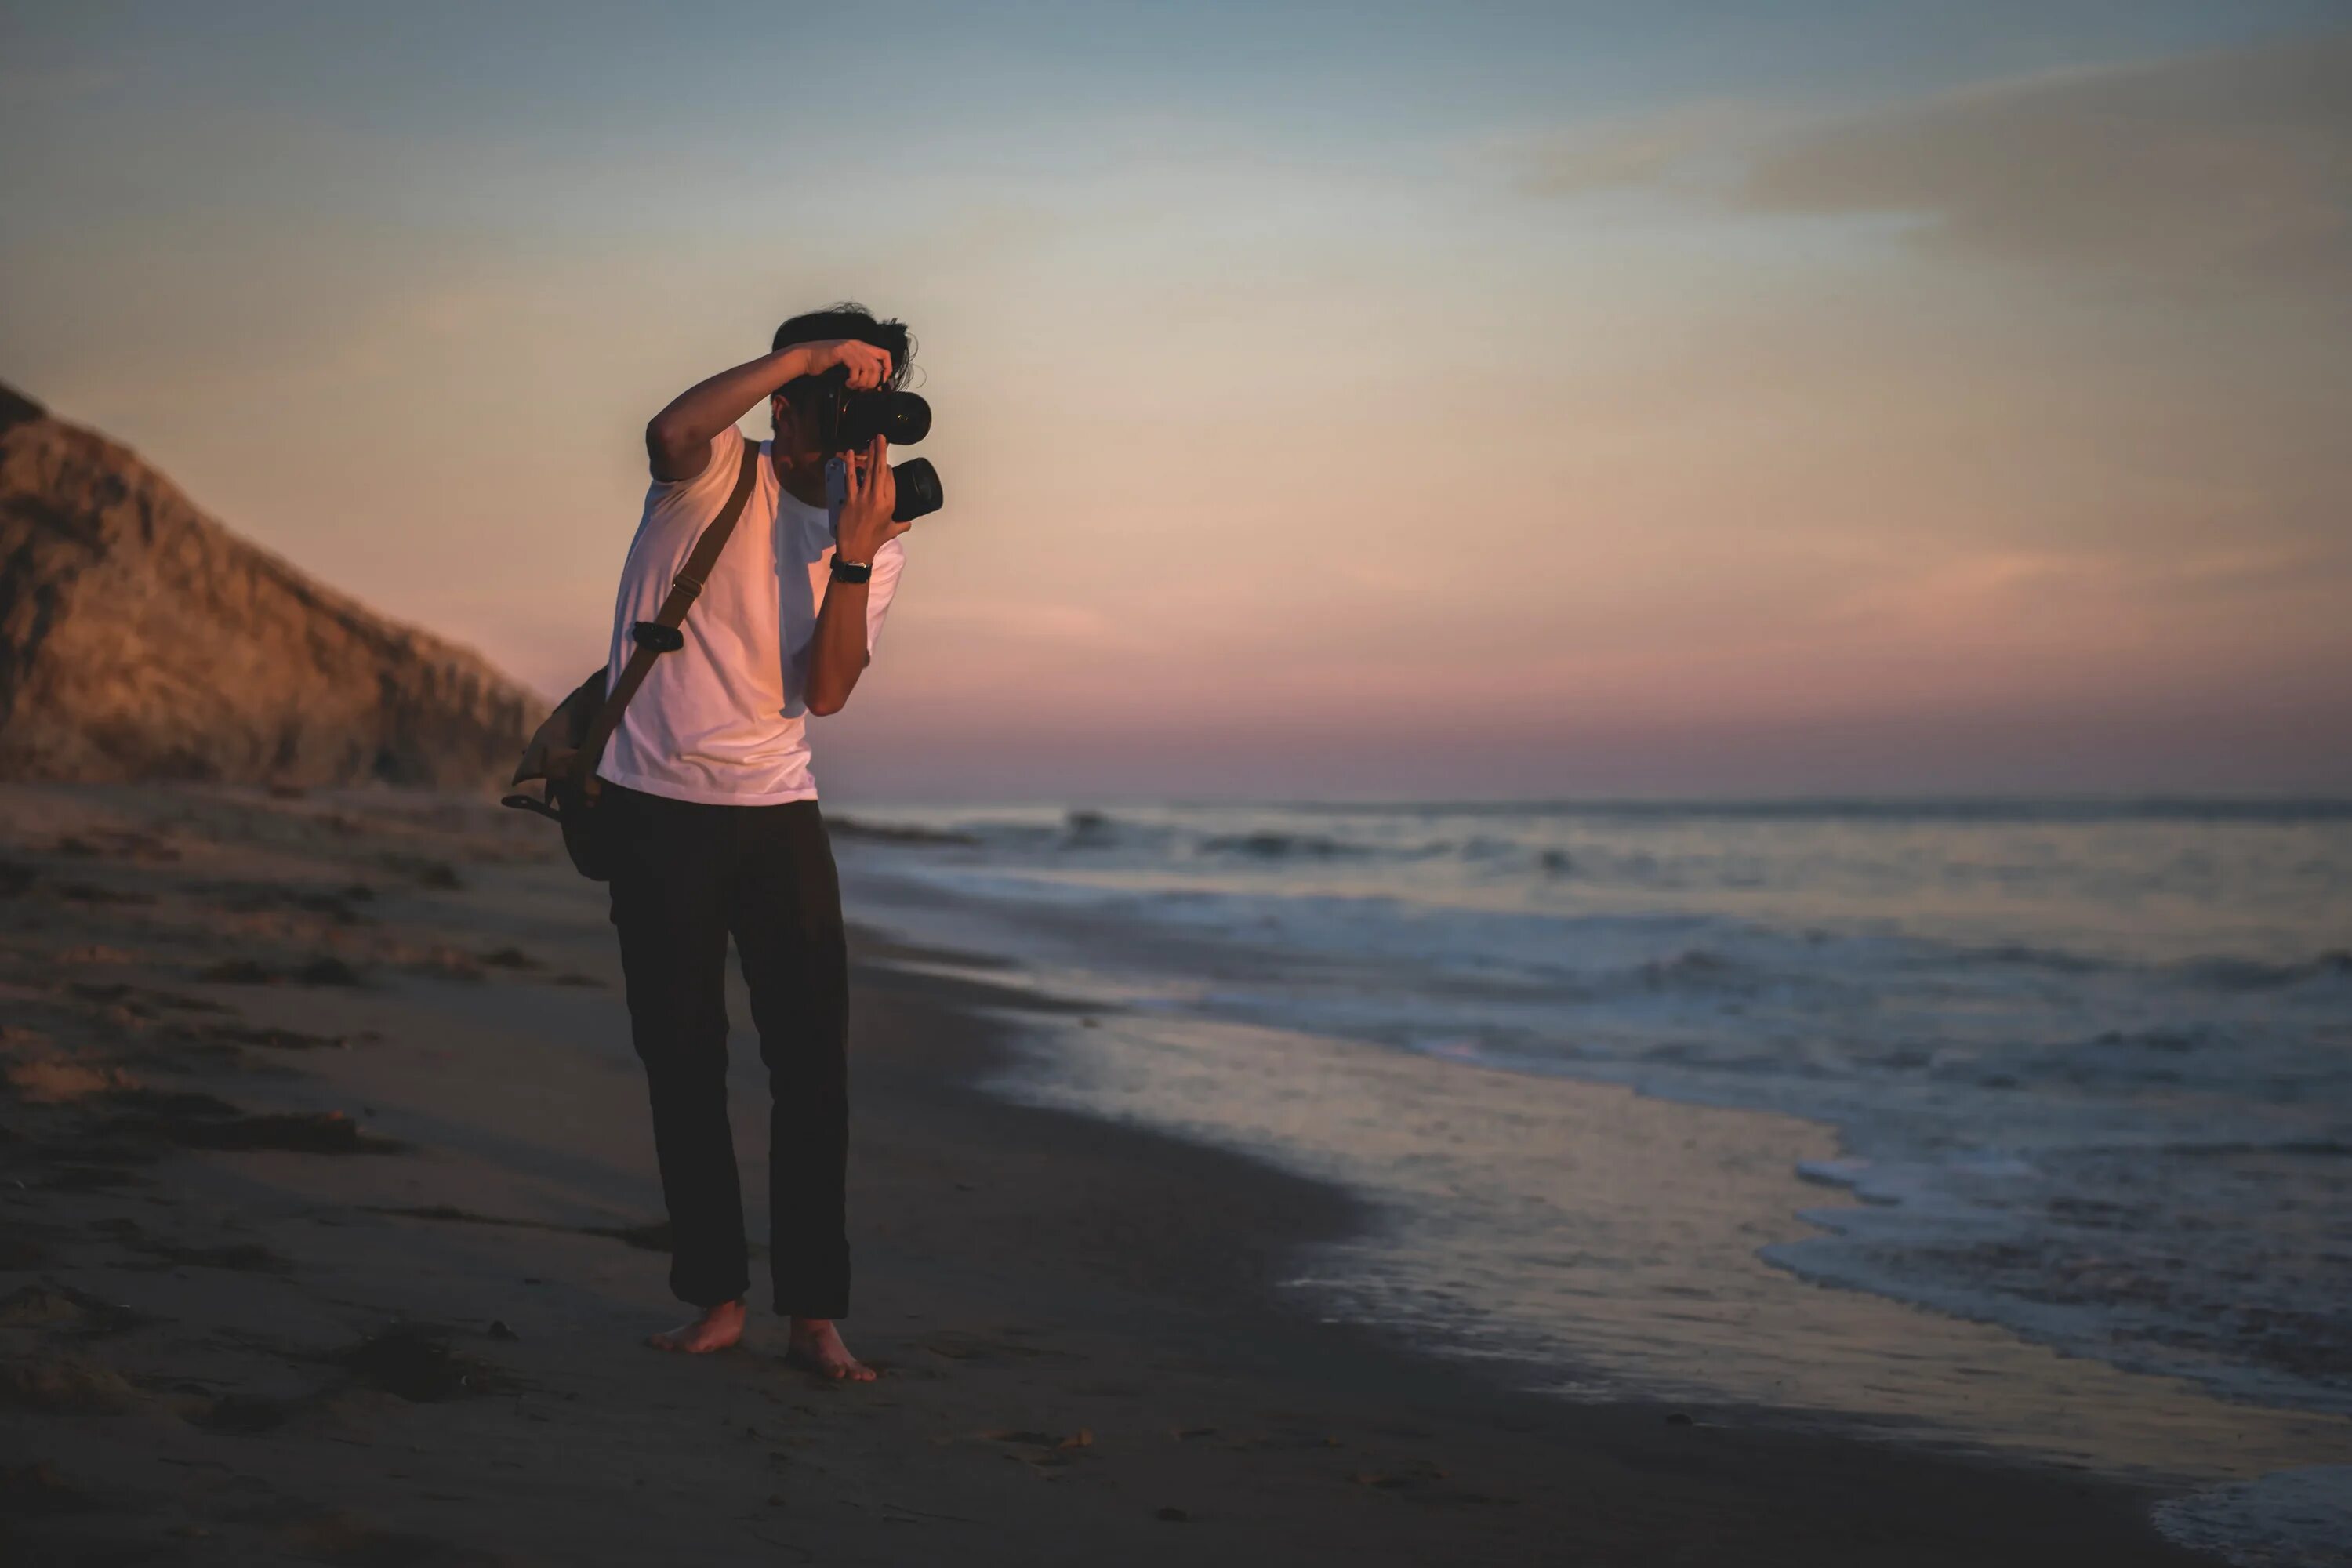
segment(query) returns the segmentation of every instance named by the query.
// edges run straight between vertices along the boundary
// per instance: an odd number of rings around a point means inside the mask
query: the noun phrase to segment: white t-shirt
[[[805,691],[811,645],[829,580],[834,542],[829,514],[782,491],[767,442],[761,442],[753,487],[741,517],[682,623],[683,647],[658,657],[625,710],[595,771],[604,779],[646,793],[705,804],[761,805],[816,798],[806,731]],[[713,439],[705,468],[689,480],[651,483],[620,582],[608,659],[608,691],[617,683],[634,648],[633,624],[653,619],[703,530],[720,511],[739,478],[742,437],[731,426]],[[877,551],[867,597],[866,646],[874,647],[903,564],[903,546],[894,538]]]

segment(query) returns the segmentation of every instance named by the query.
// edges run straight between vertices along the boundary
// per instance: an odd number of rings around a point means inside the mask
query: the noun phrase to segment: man
[[[810,768],[806,718],[839,710],[869,659],[904,561],[887,448],[880,437],[855,456],[835,534],[812,414],[813,376],[844,366],[853,391],[901,384],[911,351],[907,329],[850,302],[783,322],[770,353],[693,385],[652,418],[645,432],[652,480],[617,594],[608,672],[616,682],[633,647],[630,627],[653,617],[697,540],[738,485],[743,444],[735,422],[764,398],[773,423],[739,521],[681,626],[685,646],[656,659],[599,761],[619,848],[610,885],[636,1051],[646,1071],[659,1169],[672,1230],[671,1289],[700,1315],[648,1341],[661,1349],[707,1353],[740,1339],[750,1283],[740,1193],[726,1106],[725,959],[733,934],[771,1085],[771,1269],[776,1311],[791,1318],[787,1359],[836,1378],[870,1381],[875,1373],[849,1353],[835,1325],[846,1314],[850,1265],[845,1217],[846,968],[837,879]]]

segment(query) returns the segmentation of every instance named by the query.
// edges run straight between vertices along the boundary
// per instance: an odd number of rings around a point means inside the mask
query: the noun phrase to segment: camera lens
[[[908,521],[939,510],[943,504],[943,492],[940,480],[933,465],[927,458],[917,458],[893,466],[897,498],[892,516],[895,521]],[[928,410],[924,418],[928,425]]]
[[[927,401],[917,394],[899,392],[890,395],[885,416],[879,426],[880,431],[892,445],[910,445],[920,441],[928,435],[931,423],[931,413]]]
[[[929,430],[932,416],[927,401],[912,392],[876,392],[851,394],[844,403],[837,429],[837,450],[862,446],[878,433],[893,445],[911,445],[923,439]]]

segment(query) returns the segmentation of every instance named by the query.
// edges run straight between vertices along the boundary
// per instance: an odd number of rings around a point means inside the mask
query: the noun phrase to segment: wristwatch
[[[872,572],[872,563],[854,563],[845,561],[836,550],[832,560],[830,569],[833,577],[847,583],[864,583],[869,581]]]

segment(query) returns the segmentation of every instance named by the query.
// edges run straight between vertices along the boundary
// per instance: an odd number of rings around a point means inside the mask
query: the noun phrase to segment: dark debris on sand
[[[442,1325],[403,1321],[386,1326],[331,1358],[348,1372],[356,1383],[413,1403],[428,1403],[519,1391],[523,1384],[506,1370],[451,1348],[451,1330]]]
[[[286,1275],[294,1271],[291,1261],[265,1246],[248,1241],[196,1246],[151,1233],[131,1218],[120,1217],[98,1222],[95,1227],[119,1246],[154,1260],[152,1268],[200,1267],[235,1271]]]
[[[410,879],[416,886],[431,890],[461,890],[465,885],[457,871],[448,862],[404,851],[387,851],[377,857],[377,863],[388,870]]]
[[[274,1430],[285,1425],[299,1407],[295,1403],[233,1394],[213,1399],[187,1415],[190,1424],[207,1431],[232,1436],[248,1436]]]
[[[157,895],[150,891],[115,889],[82,880],[56,883],[52,890],[55,896],[72,901],[98,905],[120,905],[139,906],[154,905],[158,900]]]
[[[671,1228],[668,1221],[665,1220],[630,1226],[585,1226],[577,1227],[580,1233],[620,1241],[629,1246],[650,1251],[669,1253],[673,1247]]]
[[[281,910],[295,910],[322,916],[336,924],[344,926],[373,923],[373,918],[353,906],[375,900],[375,889],[366,883],[355,882],[331,889],[308,888],[268,882],[228,881],[197,884],[188,890],[211,898],[221,909],[238,913],[257,913]]]
[[[108,1301],[68,1285],[45,1281],[24,1285],[0,1298],[0,1329],[29,1329],[89,1337],[119,1333],[155,1320],[129,1307]]]
[[[175,863],[182,858],[182,849],[163,837],[136,828],[94,827],[59,837],[49,846],[49,853],[59,857],[89,859],[119,859],[150,865]]]
[[[0,1467],[0,1516],[26,1517],[89,1510],[100,1506],[86,1491],[68,1481],[52,1461],[38,1460],[26,1463]]]
[[[184,1147],[226,1151],[278,1151],[328,1154],[394,1153],[409,1152],[410,1144],[366,1131],[341,1111],[259,1113],[222,1118],[149,1115],[121,1116],[102,1130],[120,1136],[150,1140]]]
[[[222,1024],[203,1027],[194,1037],[211,1044],[255,1047],[272,1050],[289,1051],[347,1047],[353,1037],[313,1034],[284,1027],[251,1026]]]
[[[671,1226],[667,1219],[633,1226],[567,1225],[548,1221],[487,1215],[448,1205],[365,1205],[371,1212],[411,1219],[558,1231],[614,1240],[646,1250],[668,1253],[673,1247]]]
[[[198,972],[196,978],[205,983],[236,984],[277,984],[289,983],[318,986],[360,986],[364,983],[361,975],[345,960],[331,955],[320,955],[289,969],[267,965],[251,959],[221,960]]]
[[[0,1215],[0,1269],[23,1270],[41,1267],[50,1257],[49,1240],[63,1235],[63,1227]]]
[[[9,1356],[0,1366],[0,1405],[59,1414],[112,1414],[129,1410],[140,1401],[137,1390],[115,1369],[79,1352],[41,1350],[27,1355]]]
[[[149,1019],[168,1011],[218,1015],[235,1012],[233,1008],[211,999],[119,982],[69,982],[66,992],[78,1000],[96,1005],[121,1005],[136,1016]]]

